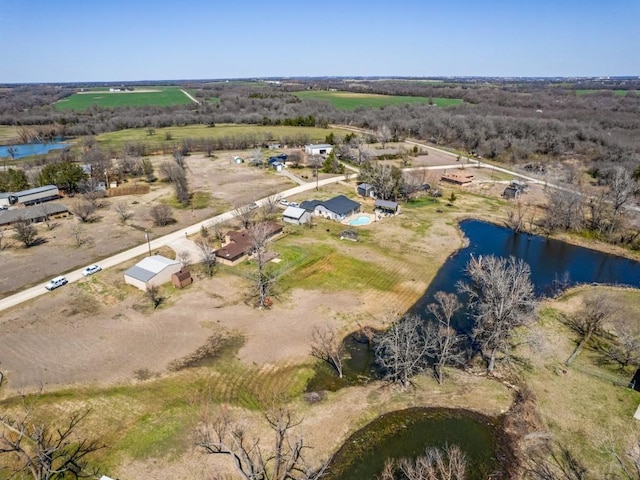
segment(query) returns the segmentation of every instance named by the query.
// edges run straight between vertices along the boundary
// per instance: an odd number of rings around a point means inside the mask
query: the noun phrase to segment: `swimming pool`
[[[349,225],[356,226],[358,226],[367,225],[371,223],[371,218],[367,215],[361,215],[356,218],[352,220],[348,221]]]

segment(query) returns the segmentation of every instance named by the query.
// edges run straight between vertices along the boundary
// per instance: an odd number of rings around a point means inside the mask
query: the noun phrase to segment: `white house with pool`
[[[360,212],[361,204],[350,199],[343,195],[339,195],[328,200],[315,200],[305,201],[300,204],[300,208],[302,208],[316,216],[319,216],[337,221],[341,221],[352,215]]]

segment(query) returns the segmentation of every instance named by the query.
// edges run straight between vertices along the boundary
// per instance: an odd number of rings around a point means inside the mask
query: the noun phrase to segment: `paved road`
[[[150,250],[155,250],[199,232],[203,226],[207,228],[215,224],[225,222],[232,219],[237,215],[236,211],[229,211],[197,223],[186,228],[149,241],[140,245],[100,261],[100,265],[104,269],[115,266],[139,256],[148,254]],[[49,292],[44,287],[46,282],[7,297],[0,300],[0,312]],[[316,181],[297,186],[281,192],[277,196],[283,198],[289,197],[316,188]],[[82,268],[64,274],[70,283],[75,282],[83,278],[81,274]],[[319,187],[343,181],[346,177],[340,176],[321,180],[317,183]],[[265,197],[254,202],[260,206],[270,197]]]

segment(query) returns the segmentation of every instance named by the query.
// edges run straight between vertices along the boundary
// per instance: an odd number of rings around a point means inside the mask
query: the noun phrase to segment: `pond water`
[[[419,314],[426,312],[426,306],[433,301],[433,296],[437,291],[456,292],[456,282],[462,279],[466,265],[471,255],[494,255],[504,257],[514,256],[527,262],[531,268],[531,279],[537,295],[542,296],[557,292],[557,286],[569,286],[586,283],[596,283],[625,285],[640,287],[640,263],[626,258],[607,254],[586,248],[539,236],[523,234],[515,234],[509,229],[479,220],[464,220],[459,226],[469,240],[469,245],[451,255],[439,271],[422,298],[416,304],[412,310]],[[465,318],[458,318],[456,327],[466,331],[470,326]]]
[[[386,458],[415,457],[423,452],[426,446],[459,445],[470,458],[471,464],[469,479],[484,479],[506,462],[497,460],[508,447],[497,443],[497,429],[489,419],[467,412],[442,409],[411,409],[385,415],[352,436],[341,448],[332,461],[328,478],[332,480],[371,479],[380,473]],[[493,255],[505,257],[513,256],[527,262],[531,268],[531,279],[537,295],[541,296],[556,292],[559,286],[565,287],[585,283],[613,284],[640,287],[640,263],[621,257],[602,253],[556,240],[524,234],[515,234],[509,229],[477,220],[462,221],[460,227],[469,241],[469,245],[450,256],[438,273],[428,289],[412,310],[422,315],[437,291],[456,292],[456,282],[463,278],[466,265],[471,255]],[[319,367],[316,376],[308,385],[308,390],[333,390],[367,380],[376,375],[373,355],[368,345],[349,336],[345,341],[352,358],[345,366],[345,379],[339,379],[326,367]],[[466,332],[472,327],[465,315],[459,315],[455,327]]]
[[[504,446],[498,446],[498,429],[494,421],[484,416],[464,411],[439,408],[413,408],[385,414],[351,436],[333,458],[329,467],[328,480],[365,480],[374,479],[381,472],[387,458],[399,459],[405,457],[413,458],[424,453],[426,447],[436,446],[442,448],[448,445],[458,445],[465,452],[468,461],[467,480],[483,480],[496,473],[499,475],[502,462],[497,457],[505,453]]]
[[[70,144],[62,143],[33,143],[29,144],[11,145],[4,146],[0,146],[0,158],[6,157],[7,159],[11,159],[8,149],[11,148],[15,148],[15,159],[20,159],[28,156],[44,154],[57,149],[63,149],[71,146]]]

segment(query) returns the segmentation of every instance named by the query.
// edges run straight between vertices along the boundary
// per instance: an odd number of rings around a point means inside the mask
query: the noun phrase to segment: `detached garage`
[[[289,223],[300,225],[307,224],[311,217],[311,213],[303,208],[288,206],[283,213],[283,221]]]
[[[124,274],[125,283],[132,285],[144,291],[150,286],[159,286],[170,281],[173,274],[179,272],[182,267],[180,262],[158,255],[154,255],[145,258],[129,269]]]

